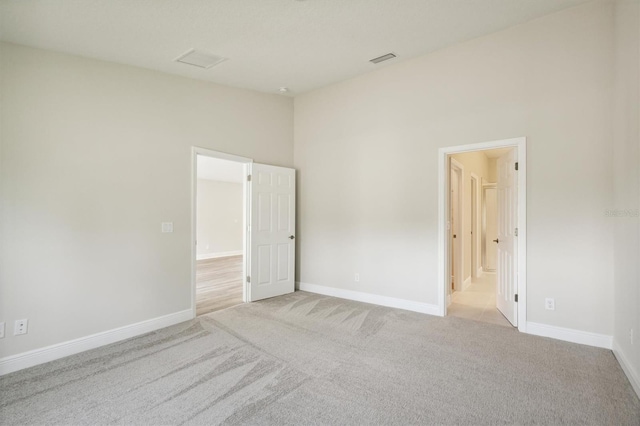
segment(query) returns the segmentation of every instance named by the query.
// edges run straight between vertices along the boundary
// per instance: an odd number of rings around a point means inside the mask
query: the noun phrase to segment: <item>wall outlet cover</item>
[[[545,301],[545,309],[548,310],[555,310],[555,300],[552,298],[546,298]]]
[[[16,320],[14,326],[14,335],[20,335],[27,334],[28,330],[28,319],[23,319],[19,320]]]

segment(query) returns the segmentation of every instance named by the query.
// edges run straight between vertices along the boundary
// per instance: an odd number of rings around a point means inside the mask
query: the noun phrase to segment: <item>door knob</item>
[[[494,239],[496,240],[492,240],[494,241],[492,242],[499,243],[499,239]]]
[[[289,239],[293,240],[295,237],[292,235],[288,237]]]

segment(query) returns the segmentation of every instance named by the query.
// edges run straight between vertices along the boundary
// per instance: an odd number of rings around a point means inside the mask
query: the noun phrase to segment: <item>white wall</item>
[[[434,304],[438,301],[437,263],[438,257],[437,154],[440,147],[526,136],[528,141],[527,164],[528,228],[528,321],[611,335],[613,331],[613,294],[612,223],[602,212],[612,203],[611,103],[612,87],[613,5],[598,2],[562,11],[513,28],[375,71],[295,98],[294,165],[299,169],[298,234],[298,279],[302,282]],[[555,297],[556,311],[544,310],[544,297]],[[353,272],[360,272],[360,283],[354,282]]]
[[[231,88],[137,68],[2,43],[0,54],[2,109],[0,113],[1,142],[0,187],[1,210],[0,295],[0,320],[10,325],[16,319],[29,318],[29,334],[0,340],[0,357],[19,353],[191,308],[191,146],[198,146],[252,158],[259,162],[292,167],[293,104],[290,98]],[[160,222],[173,221],[174,233],[161,234]]]
[[[243,247],[243,183],[222,182],[203,179],[198,179],[197,184],[197,259],[204,259],[225,256],[223,255],[241,254]]]
[[[614,163],[615,199],[610,208],[617,214],[608,218],[615,226],[614,252],[615,256],[615,321],[614,344],[615,350],[632,377],[636,390],[640,396],[640,276],[639,268],[640,252],[640,230],[639,219],[635,214],[640,208],[640,92],[640,7],[638,1],[628,0],[618,0],[616,4],[615,63],[614,144]],[[630,340],[630,332],[633,328],[634,334],[634,344]]]

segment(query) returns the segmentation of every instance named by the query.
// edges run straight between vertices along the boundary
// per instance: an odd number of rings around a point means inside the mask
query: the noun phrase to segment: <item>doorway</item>
[[[440,311],[443,316],[448,314],[476,319],[485,318],[488,322],[492,322],[515,326],[521,331],[526,331],[526,183],[525,176],[526,142],[525,137],[507,140],[440,149],[439,168],[439,196],[440,218],[439,223],[440,247],[439,272],[441,286],[439,300]],[[462,211],[462,228],[454,226],[455,201],[450,195],[464,186],[462,198],[465,202],[457,208]],[[491,238],[491,219],[490,214],[497,219],[497,238]],[[487,207],[487,201],[491,199],[492,190],[497,202],[495,208]],[[490,262],[493,256],[489,249],[495,249],[496,264],[492,273]],[[458,315],[464,303],[474,308],[466,309],[465,315]],[[459,275],[462,285],[457,288],[455,274]],[[458,169],[463,170],[461,185],[457,173]]]
[[[246,178],[245,163],[227,159],[198,154],[196,158],[196,284],[195,293],[196,316],[206,314],[231,307],[242,303],[246,300],[244,279],[245,263],[245,221],[246,217],[245,188]]]
[[[196,147],[192,147],[192,181],[191,206],[192,210],[191,279],[192,311],[194,317],[205,312],[208,308],[201,303],[198,310],[198,292],[203,300],[205,293],[215,293],[219,290],[224,294],[212,295],[218,299],[213,309],[222,309],[243,302],[251,302],[295,292],[295,190],[296,184],[295,169],[256,163],[252,159]],[[199,183],[199,168],[204,170],[207,162],[215,165],[212,180],[220,180],[220,173],[234,174],[241,170],[240,184],[235,177],[233,183],[242,186],[241,210],[242,220],[239,219],[237,192],[233,201],[218,200],[212,208],[222,211],[229,207],[235,213],[220,220],[234,230],[234,245],[230,248],[222,244],[223,233],[231,229],[224,229],[209,237],[199,225],[207,220],[198,217],[199,201],[198,193],[207,192]],[[240,224],[242,235],[241,250],[237,249]],[[199,269],[198,262],[206,260],[216,266],[204,265]],[[237,282],[240,282],[242,296],[240,300]],[[221,288],[216,284],[225,284],[228,288]],[[233,206],[222,205],[230,202]],[[224,261],[211,260],[223,258]]]

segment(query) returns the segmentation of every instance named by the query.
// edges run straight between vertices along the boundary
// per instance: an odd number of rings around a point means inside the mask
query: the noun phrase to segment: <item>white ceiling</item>
[[[290,88],[292,95],[318,88],[469,39],[494,32],[587,1],[580,0],[225,0],[0,0],[0,39],[10,42],[137,66],[233,86],[274,93],[284,86]],[[210,69],[201,69],[172,61],[193,47],[229,59]],[[367,60],[393,51],[399,57],[374,66]]]
[[[237,183],[243,183],[244,173],[243,164],[236,162],[199,155],[197,157],[197,175],[198,179]]]

